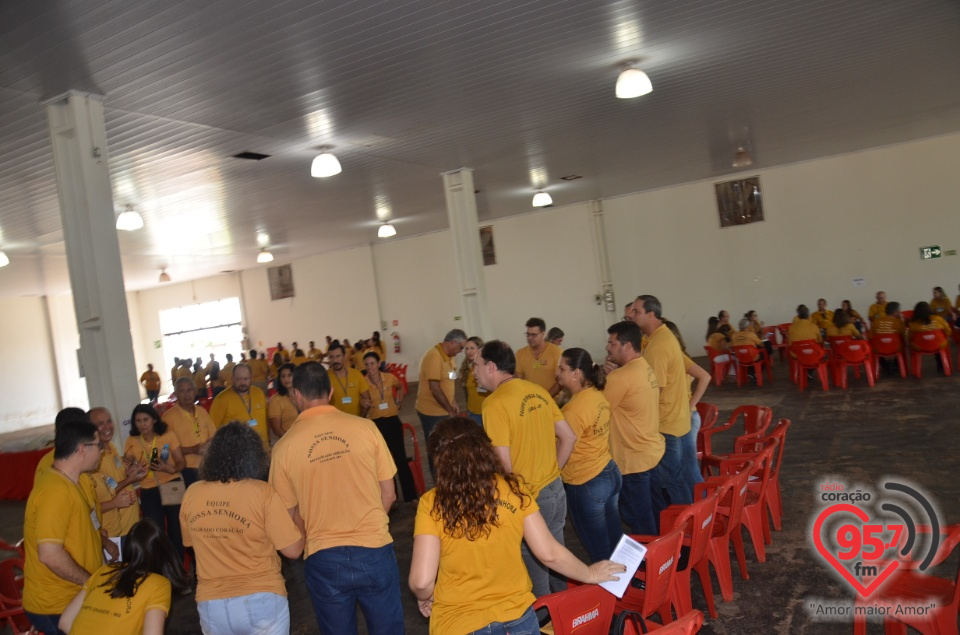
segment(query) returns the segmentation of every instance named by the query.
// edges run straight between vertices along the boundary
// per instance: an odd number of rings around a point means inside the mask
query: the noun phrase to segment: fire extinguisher
[[[396,332],[392,332],[391,336],[393,341],[394,353],[397,354],[401,352],[401,342],[399,334]]]

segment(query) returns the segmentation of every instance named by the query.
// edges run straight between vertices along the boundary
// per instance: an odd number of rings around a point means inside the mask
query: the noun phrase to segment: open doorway
[[[239,298],[231,297],[216,301],[162,310],[159,314],[164,358],[164,371],[158,370],[165,383],[170,381],[169,370],[173,365],[175,356],[182,359],[189,357],[194,363],[199,356],[205,366],[209,360],[209,354],[214,354],[221,367],[226,363],[225,354],[232,353],[236,362],[243,347],[242,322]]]

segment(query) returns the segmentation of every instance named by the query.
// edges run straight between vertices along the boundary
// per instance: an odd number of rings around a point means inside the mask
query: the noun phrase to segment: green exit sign
[[[943,253],[942,249],[940,245],[933,245],[935,246],[920,247],[920,255],[922,260],[937,259],[941,258]]]

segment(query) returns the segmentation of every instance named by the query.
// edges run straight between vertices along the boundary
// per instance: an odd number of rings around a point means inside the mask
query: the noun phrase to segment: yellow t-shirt
[[[435,399],[429,388],[429,381],[439,381],[441,390],[450,404],[455,404],[455,387],[457,374],[454,359],[446,355],[441,344],[437,345],[426,351],[420,361],[417,398],[415,406],[416,411],[429,416],[445,416],[449,414]]]
[[[308,359],[312,361],[318,361],[324,356],[323,352],[319,349],[315,348],[311,348],[307,353]]]
[[[482,405],[484,401],[490,393],[478,386],[473,372],[468,372],[466,378],[465,387],[467,398],[467,408],[470,413],[480,414],[482,411]]]
[[[382,385],[376,385],[368,378],[366,378],[369,388],[369,393],[371,405],[366,417],[373,419],[389,417],[398,415],[398,410],[395,398],[395,390],[399,390],[400,384],[399,380],[392,373],[384,372],[380,372],[380,376]]]
[[[165,411],[161,418],[174,432],[177,436],[181,446],[191,447],[207,442],[215,433],[216,429],[208,412],[202,406],[194,405],[194,414],[189,413],[178,404]],[[184,455],[186,468],[199,468],[202,461],[202,456],[195,454]]]
[[[98,501],[101,503],[112,500],[117,494],[116,486],[126,478],[126,473],[121,457],[112,444],[107,444],[106,449],[101,451],[100,465],[92,480],[94,484]],[[126,535],[140,518],[140,511],[139,500],[135,498],[133,504],[127,507],[108,510],[102,514],[102,524],[110,537],[118,537]],[[133,485],[127,485],[123,490],[134,491]]]
[[[790,343],[809,340],[813,340],[817,342],[822,342],[822,336],[819,327],[811,320],[804,320],[796,317],[788,329],[788,339]]]
[[[25,557],[23,603],[24,609],[35,614],[61,614],[82,587],[58,576],[39,560],[38,545],[42,543],[59,543],[80,567],[92,574],[103,565],[102,544],[95,510],[80,487],[56,469],[48,469],[35,484],[27,501],[23,525]]]
[[[609,403],[602,393],[594,387],[589,387],[573,395],[570,400],[562,409],[563,416],[577,437],[572,454],[561,471],[561,475],[565,484],[578,485],[585,483],[599,474],[612,458],[609,450],[610,408]]]
[[[102,521],[102,515],[94,481],[91,474],[85,473],[81,473],[79,480],[79,484],[88,504],[95,508],[99,519]],[[52,469],[55,451],[51,448],[49,452],[42,456],[37,465],[34,476],[34,484],[38,483],[44,475]]]
[[[281,423],[280,427],[285,432],[289,430],[299,415],[299,411],[288,395],[276,394],[269,398],[267,406],[267,412],[268,418],[279,418]]]
[[[184,378],[192,378],[193,374],[189,368],[181,366],[174,372],[174,385],[177,379]]]
[[[860,333],[853,323],[849,323],[840,328],[831,323],[827,328],[826,333],[827,337],[847,337],[860,338]]]
[[[643,353],[643,357],[654,371],[660,388],[659,404],[660,410],[659,417],[660,433],[681,437],[691,430],[690,399],[686,399],[687,381],[682,352],[678,340],[665,325],[661,325],[649,337],[648,345]]]
[[[135,436],[128,436],[124,448],[124,455],[149,466],[153,448],[157,449],[158,455],[163,452],[164,445],[168,445],[171,453],[168,463],[172,464],[172,451],[180,447],[179,437],[169,427],[163,435],[155,435],[150,442],[145,441],[141,435]],[[158,487],[158,483],[166,483],[180,477],[179,473],[173,474],[149,470],[146,476],[140,483],[141,489],[150,489]]]
[[[251,386],[247,395],[243,397],[233,389],[227,389],[218,394],[211,404],[210,417],[214,424],[218,428],[232,421],[246,422],[256,431],[263,441],[265,448],[269,448],[269,430],[267,422],[266,399],[262,390],[255,386]]]
[[[357,350],[354,354],[351,359],[351,366],[355,369],[362,372],[364,368],[364,363],[363,358],[365,354],[373,349],[365,349],[361,350]]]
[[[161,382],[159,374],[153,371],[146,371],[141,375],[140,380],[141,384],[143,384],[145,389],[149,391],[158,391],[161,386]]]
[[[220,377],[223,382],[225,387],[229,389],[232,384],[232,378],[233,370],[237,363],[231,361],[225,364],[222,368],[220,373]]]
[[[562,353],[561,349],[552,343],[546,342],[544,348],[539,357],[535,356],[530,346],[526,346],[516,351],[516,377],[534,382],[549,391],[556,383],[557,370]]]
[[[542,488],[559,477],[560,471],[557,459],[555,423],[565,418],[547,390],[532,382],[520,379],[513,379],[504,382],[486,398],[482,407],[483,426],[494,446],[509,448],[513,472],[522,477],[529,490],[536,497]]]
[[[868,312],[868,318],[872,321],[877,318],[886,315],[886,308],[887,304],[886,302],[882,304],[875,303],[870,306]]]
[[[440,539],[440,558],[429,630],[430,635],[459,635],[477,630],[490,623],[511,621],[519,618],[535,601],[531,581],[522,559],[520,550],[524,519],[539,510],[534,497],[527,497],[525,506],[521,506],[523,501],[497,475],[497,513],[498,525],[491,527],[490,535],[472,541],[465,538],[453,538],[443,530],[443,523],[432,516],[436,490],[432,489],[421,497],[416,518],[414,535],[433,535]]]
[[[269,373],[270,367],[266,360],[258,359],[254,360],[248,360],[246,365],[250,368],[251,374],[251,382],[266,382]]]
[[[206,389],[206,372],[202,369],[193,373],[193,380],[195,385],[198,390]]]
[[[273,593],[287,597],[278,551],[297,542],[302,536],[276,491],[269,483],[254,479],[228,482],[199,481],[187,489],[181,506],[180,519],[184,546],[193,546],[196,554],[198,582],[196,592],[196,602],[236,597],[256,593]]]
[[[659,386],[655,372],[644,358],[636,358],[609,374],[603,392],[611,406],[610,446],[611,453],[622,474],[645,472],[657,466],[665,451],[665,440],[660,432],[659,413]]]
[[[911,335],[918,332],[935,331],[941,331],[949,338],[952,330],[948,323],[938,315],[931,315],[929,324],[924,324],[914,321],[908,322],[908,328]],[[950,345],[948,339],[941,348],[945,348]]]
[[[298,506],[306,528],[305,559],[318,550],[340,546],[381,547],[392,542],[388,529],[388,517],[381,500],[380,482],[392,479],[396,473],[396,468],[383,437],[372,421],[344,414],[331,405],[312,407],[302,412],[295,425],[277,443],[273,450],[269,481],[276,489],[286,510]]]
[[[824,311],[818,311],[811,314],[810,319],[821,329],[825,329],[833,323],[834,312],[830,310],[826,310]]]
[[[369,385],[363,375],[357,369],[347,368],[346,378],[339,376],[332,368],[327,371],[332,390],[329,400],[330,404],[345,413],[355,416],[359,416],[361,408],[360,399],[361,394],[369,391]]]
[[[725,338],[723,333],[715,332],[707,340],[707,345],[717,351],[721,352],[725,352],[728,350],[730,342]]]
[[[862,315],[855,310],[851,308],[848,312],[849,317],[852,323],[858,320],[863,321]]]
[[[763,348],[763,342],[749,326],[747,330],[738,331],[731,336],[731,346],[737,346],[752,345],[758,348]]]
[[[310,358],[302,356],[296,356],[291,358],[290,362],[295,366],[298,366],[309,361],[311,361]]]
[[[952,315],[953,306],[951,302],[948,298],[944,297],[940,299],[932,299],[929,304],[932,311],[935,315],[942,317],[948,317]]]
[[[870,331],[870,335],[883,334],[890,334],[895,333],[900,334],[904,333],[905,327],[902,320],[894,316],[889,316],[883,315],[871,320]]]
[[[159,609],[168,615],[171,602],[171,583],[160,574],[150,573],[140,584],[132,598],[111,598],[107,587],[102,586],[116,569],[113,565],[105,565],[96,571],[83,587],[86,592],[83,602],[70,630],[70,634],[108,633],[113,634],[137,634],[142,632],[146,613],[153,609]]]

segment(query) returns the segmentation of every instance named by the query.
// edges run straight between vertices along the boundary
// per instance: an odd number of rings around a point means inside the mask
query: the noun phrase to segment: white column
[[[460,167],[460,169],[442,174],[445,192],[447,209],[454,249],[464,322],[463,329],[470,335],[477,335],[486,341],[493,338],[484,275],[472,169]]]
[[[610,272],[609,258],[604,223],[604,213],[601,201],[595,199],[591,204],[593,234],[595,251],[600,279],[600,303],[604,310],[603,317],[604,322],[603,326],[604,330],[613,322],[617,321],[621,315],[614,293],[612,278]],[[635,298],[626,298],[619,304],[624,304]]]
[[[90,405],[107,407],[113,415],[116,425],[115,442],[121,447],[127,435],[123,422],[140,399],[125,293],[109,171],[102,97],[70,90],[46,103],[73,299],[80,339],[80,365],[84,373]]]

